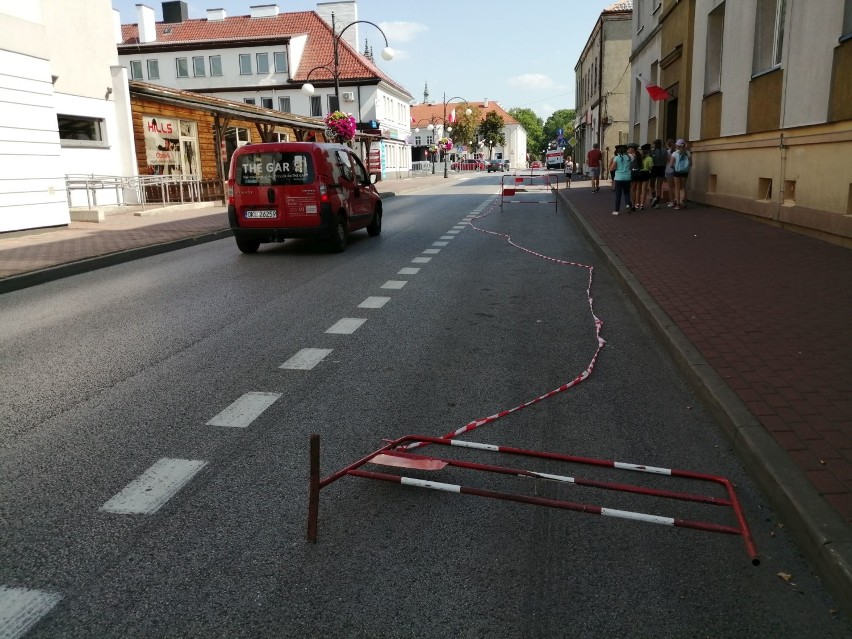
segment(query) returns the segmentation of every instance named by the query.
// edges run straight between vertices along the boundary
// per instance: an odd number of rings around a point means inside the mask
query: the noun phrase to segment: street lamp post
[[[437,134],[439,130],[442,130],[443,125],[436,123],[440,120],[435,116],[429,117],[431,118],[419,120],[415,125],[414,133],[419,133],[419,124],[422,122],[430,122],[426,127],[433,139],[433,144],[437,145]],[[429,152],[432,156],[432,174],[435,175],[435,153],[430,150]]]
[[[340,40],[346,30],[355,25],[361,23],[369,24],[375,27],[382,35],[386,45],[381,54],[382,58],[386,60],[391,60],[394,56],[394,51],[389,47],[387,38],[385,34],[379,26],[372,22],[361,20],[354,21],[346,25],[338,33],[336,27],[335,14],[332,12],[333,52],[333,69],[326,65],[319,65],[311,69],[306,76],[306,80],[309,80],[312,73],[319,69],[324,69],[331,73],[334,80],[336,104],[335,110],[339,110],[340,85],[339,80],[340,73],[339,48]],[[301,88],[302,92],[309,96],[314,94],[315,88],[310,82],[306,82]]]
[[[447,103],[456,100],[460,100],[467,104],[470,104],[466,99],[458,96],[453,97],[447,100],[444,92],[443,107],[444,122],[447,123]],[[444,178],[448,178],[447,152],[445,149],[444,154]],[[472,110],[468,108],[464,111],[467,116],[472,115]],[[452,128],[448,126],[447,129],[448,134],[452,129]]]

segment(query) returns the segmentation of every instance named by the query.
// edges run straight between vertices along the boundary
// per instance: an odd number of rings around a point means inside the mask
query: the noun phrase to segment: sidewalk
[[[771,227],[721,209],[694,206],[678,211],[662,208],[612,216],[613,194],[607,181],[598,193],[592,193],[588,181],[575,180],[571,189],[559,189],[560,200],[609,265],[731,437],[738,455],[771,500],[782,524],[796,536],[801,551],[811,560],[846,613],[852,615],[852,251]],[[158,215],[135,216],[131,213],[111,216],[102,224],[74,222],[67,228],[25,235],[0,235],[0,294],[82,272],[231,235],[224,206],[182,211],[178,206]],[[445,181],[441,166],[434,175],[384,180],[376,186],[386,198],[482,174],[451,172]]]
[[[588,181],[576,181],[571,189],[560,189],[559,198],[621,282],[727,432],[741,460],[770,499],[783,525],[791,532],[847,614],[852,610],[852,250],[794,234],[725,210],[691,204],[684,210],[650,209],[613,216],[614,194],[608,181],[594,194]]]

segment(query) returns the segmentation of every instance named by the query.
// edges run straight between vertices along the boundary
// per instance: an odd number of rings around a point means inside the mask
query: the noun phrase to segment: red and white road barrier
[[[584,268],[588,271],[587,299],[594,324],[597,346],[586,368],[569,381],[554,389],[516,406],[470,422],[440,438],[427,436],[409,435],[387,442],[383,447],[321,480],[319,470],[319,435],[311,435],[308,523],[308,540],[316,542],[320,490],[346,475],[398,483],[409,486],[552,507],[623,519],[741,536],[753,565],[759,564],[757,550],[740,504],[731,482],[724,477],[675,469],[581,457],[458,440],[457,436],[507,416],[571,388],[589,377],[606,342],[601,335],[603,321],[595,315],[591,290],[594,270],[592,266],[546,256],[515,243],[510,235],[479,228],[473,222],[489,214],[494,208],[493,202],[487,211],[469,222],[474,230],[504,238],[511,245],[534,256],[565,266]],[[736,526],[704,521],[699,521],[528,495],[509,493],[366,470],[361,469],[367,463],[439,472],[447,466],[572,484],[580,486],[732,508]],[[606,482],[529,470],[414,454],[407,451],[431,444],[435,444],[594,466],[715,483],[724,487],[727,497],[672,491],[616,482]],[[503,201],[501,184],[501,209]]]
[[[528,176],[518,174],[501,176],[500,197],[500,204],[501,210],[504,203],[523,204],[554,204],[554,210],[558,210],[558,201],[556,197],[559,187],[559,177],[547,173],[535,174],[531,172]],[[528,198],[518,198],[519,193],[533,196]],[[509,201],[509,197],[516,198]]]
[[[654,524],[741,536],[745,544],[747,554],[754,565],[760,564],[757,549],[732,483],[725,477],[689,471],[567,455],[452,439],[409,435],[390,442],[378,450],[324,479],[319,479],[319,435],[311,436],[311,484],[309,492],[308,540],[316,541],[319,491],[345,475],[398,483],[408,486],[538,505]],[[472,470],[569,483],[580,486],[732,508],[736,525],[694,520],[612,508],[591,504],[514,493],[510,493],[366,470],[361,469],[366,463],[430,470],[440,470],[448,466]],[[411,443],[427,443],[572,463],[714,483],[722,486],[726,492],[726,498],[694,493],[686,493],[615,482],[607,482],[495,465],[412,454],[404,451]]]

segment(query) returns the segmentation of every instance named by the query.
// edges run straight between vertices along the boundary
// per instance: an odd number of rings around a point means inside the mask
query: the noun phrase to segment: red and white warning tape
[[[515,243],[510,235],[480,228],[476,226],[473,222],[490,214],[496,207],[496,198],[487,210],[482,214],[471,219],[469,223],[472,228],[483,233],[504,238],[510,245],[536,257],[564,266],[583,268],[588,271],[588,282],[586,292],[591,315],[595,325],[597,347],[589,363],[585,369],[570,381],[544,394],[531,399],[515,407],[501,411],[492,415],[474,420],[455,430],[445,434],[444,438],[450,439],[500,419],[563,392],[587,379],[591,375],[599,355],[606,342],[601,335],[603,321],[595,315],[591,291],[594,270],[593,266],[547,256]],[[405,447],[409,449],[416,448],[425,444],[417,442]]]

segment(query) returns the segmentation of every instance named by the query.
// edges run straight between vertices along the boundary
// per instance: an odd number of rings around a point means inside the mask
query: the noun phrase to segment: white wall
[[[70,219],[65,194],[64,172],[61,165],[61,156],[49,61],[26,55],[0,50],[0,98],[3,102],[3,117],[0,121],[0,213],[0,232],[69,224]],[[0,15],[0,29],[5,22]]]

